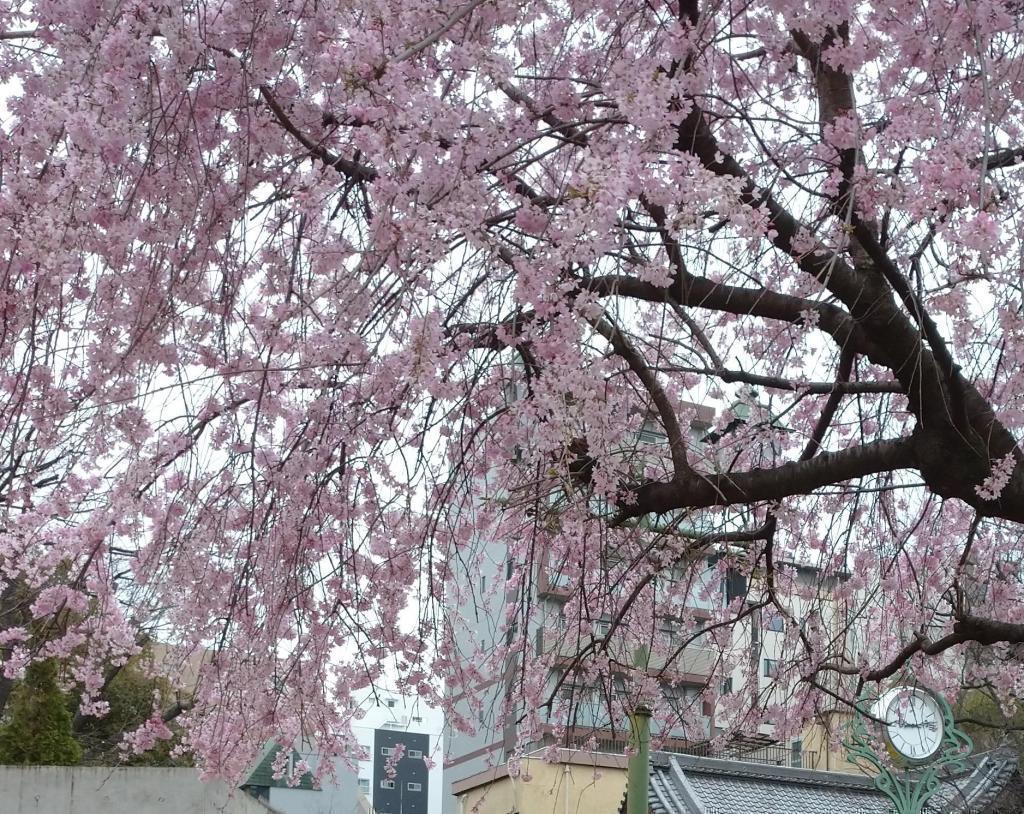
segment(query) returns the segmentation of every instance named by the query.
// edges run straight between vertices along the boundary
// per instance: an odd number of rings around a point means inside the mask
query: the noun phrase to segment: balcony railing
[[[708,744],[690,745],[669,742],[661,746],[659,751],[676,754],[757,764],[795,768],[816,768],[818,764],[817,753],[809,750],[797,750],[784,746],[766,746],[749,751],[732,748],[712,749]],[[598,732],[588,736],[581,736],[571,740],[566,744],[563,739],[559,741],[560,745],[583,750],[589,749],[592,743],[596,752],[614,754],[624,754],[629,744],[628,739],[601,738]],[[551,745],[554,741],[547,737],[543,742],[534,745],[538,748]]]
[[[817,766],[817,753],[809,750],[797,750],[784,746],[764,746],[751,751],[727,748],[715,750],[706,744],[698,746],[679,748],[667,748],[662,751],[719,759],[739,761],[749,763],[796,768],[811,768]]]
[[[550,627],[542,627],[537,630],[535,646],[538,655],[547,655],[554,652],[567,658],[573,658],[587,645],[587,640],[577,641],[574,634],[570,636],[566,630]],[[677,672],[684,673],[697,678],[708,678],[713,671],[716,663],[717,653],[711,649],[695,645],[684,648],[674,660],[673,669]],[[608,654],[626,664],[632,663],[634,656],[632,651],[618,636],[613,635],[607,650]],[[665,659],[655,653],[650,655],[649,668],[656,670],[665,667]]]

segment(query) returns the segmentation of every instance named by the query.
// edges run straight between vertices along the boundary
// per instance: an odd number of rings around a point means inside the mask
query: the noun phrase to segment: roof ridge
[[[806,785],[818,785],[837,788],[874,789],[874,784],[870,777],[809,769],[767,765],[737,760],[686,755],[671,755],[667,760],[658,763],[667,768],[671,763],[676,763],[685,769],[747,778],[781,780]]]

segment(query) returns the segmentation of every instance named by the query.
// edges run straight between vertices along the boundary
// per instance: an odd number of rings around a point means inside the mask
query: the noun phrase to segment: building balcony
[[[681,674],[682,680],[688,683],[703,684],[712,674],[719,654],[715,651],[698,645],[691,645],[682,649],[673,662],[673,672]],[[590,645],[590,639],[577,639],[572,629],[563,629],[551,626],[537,628],[535,647],[539,656],[554,654],[567,660],[573,659],[585,648]],[[625,666],[631,666],[635,663],[632,646],[626,643],[622,637],[612,634],[610,641],[597,643],[598,652],[604,652]],[[662,670],[666,665],[666,657],[657,651],[649,656],[648,670]],[[670,652],[676,652],[674,646]]]

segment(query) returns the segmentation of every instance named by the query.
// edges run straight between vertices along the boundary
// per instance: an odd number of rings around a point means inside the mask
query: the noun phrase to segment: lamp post
[[[647,814],[648,810],[647,804],[649,777],[650,722],[651,712],[649,707],[642,703],[636,705],[630,715],[630,741],[631,753],[628,761],[627,776],[627,814]],[[649,665],[649,652],[646,647],[640,646],[634,651],[634,666],[645,670]]]
[[[849,761],[858,765],[866,764],[875,769],[874,786],[892,801],[896,814],[922,814],[926,803],[940,789],[939,770],[947,767],[966,770],[965,760],[974,748],[969,735],[956,727],[950,705],[942,696],[918,685],[903,685],[887,690],[876,698],[866,695],[858,701],[855,716],[845,743]],[[883,746],[886,754],[881,755],[877,745]]]
[[[647,814],[647,804],[649,777],[649,752],[651,711],[648,707],[640,705],[630,714],[631,732],[630,743],[632,750],[628,763],[627,798],[627,814]]]

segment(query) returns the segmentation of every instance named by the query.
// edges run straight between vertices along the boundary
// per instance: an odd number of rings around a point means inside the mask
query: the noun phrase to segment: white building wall
[[[373,760],[382,758],[374,753],[374,732],[378,729],[389,729],[429,735],[431,752],[424,757],[432,762],[428,777],[428,814],[442,814],[444,792],[443,761],[444,755],[443,740],[444,718],[440,710],[429,707],[417,698],[410,698],[385,690],[367,694],[360,706],[364,716],[353,725],[353,731],[362,749],[363,759],[356,755],[349,756],[356,766],[351,768],[343,759],[335,759],[336,782],[317,791],[282,788],[271,788],[269,801],[271,806],[282,814],[364,814],[365,807],[359,800],[359,790],[370,804],[373,800]],[[315,769],[322,757],[312,747],[296,748],[300,755]],[[359,779],[366,779],[365,789],[360,787]]]

